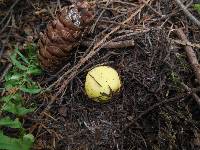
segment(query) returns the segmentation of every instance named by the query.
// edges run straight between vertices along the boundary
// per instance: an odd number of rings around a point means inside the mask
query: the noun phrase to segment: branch
[[[174,43],[186,46],[190,46],[194,48],[199,48],[200,50],[200,44],[194,43],[192,43],[188,41],[177,40],[170,38],[169,39],[170,41]]]
[[[197,92],[195,92],[185,84],[182,82],[181,84],[186,91],[190,94],[192,95],[192,96],[196,101],[199,107],[200,105],[200,97],[195,93]]]
[[[200,21],[195,18],[187,9],[186,6],[184,6],[182,2],[179,0],[175,0],[176,2],[183,11],[188,17],[191,21],[192,21],[197,25],[200,27]]]
[[[186,45],[185,48],[186,53],[192,67],[196,77],[199,83],[200,83],[200,66],[198,62],[198,60],[196,56],[195,52],[191,46]],[[187,38],[183,31],[181,29],[177,29],[176,33],[178,37],[182,40],[186,42],[188,42]]]

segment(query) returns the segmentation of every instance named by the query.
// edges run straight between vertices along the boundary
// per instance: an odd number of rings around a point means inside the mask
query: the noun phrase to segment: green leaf
[[[17,86],[21,83],[11,80],[7,81],[6,80],[5,87],[7,91],[11,89],[16,87],[17,89]]]
[[[6,96],[5,96],[1,99],[6,103],[12,102],[16,104],[17,105],[21,104],[22,102],[22,97],[20,93],[15,93],[17,94],[13,94]]]
[[[39,75],[40,75],[42,71],[41,70],[39,67],[35,66],[30,66],[27,71],[26,73],[29,75],[34,75],[32,76]]]
[[[23,136],[23,140],[26,141],[31,141],[33,144],[34,140],[34,136],[31,134],[27,134]]]
[[[21,62],[16,59],[17,55],[16,57],[16,53],[15,53],[10,56],[12,64],[18,68],[18,69],[23,70],[27,70],[27,67],[21,64]]]
[[[27,59],[28,58],[23,57],[25,56],[21,54],[18,48],[15,49],[16,52],[25,63],[30,64]]]
[[[20,73],[16,73],[12,75],[9,79],[10,80],[19,80],[23,75]]]
[[[199,14],[200,12],[200,4],[194,4],[193,6],[196,11],[198,11]]]
[[[0,126],[4,126],[12,128],[22,128],[22,125],[18,118],[17,118],[14,120],[13,121],[10,117],[7,117],[0,119]]]
[[[23,80],[22,82],[23,76],[23,74],[19,73],[15,72],[17,73],[11,74],[13,75],[9,74],[5,77],[5,86],[3,86],[7,89],[5,90],[10,90],[8,89],[16,87],[21,84],[22,84]]]
[[[35,58],[37,57],[35,57],[36,55],[36,46],[37,48],[36,44],[33,43],[26,46],[28,47],[26,48],[28,56],[30,59]]]
[[[23,116],[27,114],[28,113],[30,113],[34,111],[36,109],[34,108],[30,108],[28,109],[20,105],[17,105],[11,102],[6,102],[8,103],[4,103],[4,105],[2,107],[2,111],[4,111],[12,113],[18,116]]]
[[[7,136],[3,134],[4,133],[0,131],[0,149],[9,150],[30,150],[34,142],[34,138],[33,135],[29,134],[23,136],[23,138],[18,138],[20,139],[14,138],[12,138]]]
[[[34,85],[30,86],[32,87],[27,87],[24,85],[23,84],[20,88],[21,91],[32,94],[36,94],[40,92],[41,92],[41,90],[38,86]]]
[[[9,71],[5,76],[5,81],[13,80],[17,80],[19,83],[19,81],[23,75],[23,72],[21,71],[19,72],[17,68],[13,67],[12,66],[12,70]]]

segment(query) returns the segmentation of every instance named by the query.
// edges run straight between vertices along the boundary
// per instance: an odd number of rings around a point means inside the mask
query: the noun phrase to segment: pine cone
[[[71,50],[75,47],[76,47],[79,40],[83,33],[91,22],[93,18],[92,7],[86,2],[82,1],[72,5],[63,7],[59,13],[57,14],[57,18],[51,22],[47,25],[47,28],[44,33],[41,33],[40,38],[38,43],[39,45],[39,50],[38,55],[40,63],[43,69],[49,72],[53,72],[57,70],[65,59],[69,56]]]

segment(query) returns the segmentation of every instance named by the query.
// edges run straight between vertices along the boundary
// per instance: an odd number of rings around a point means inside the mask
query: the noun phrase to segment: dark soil
[[[119,49],[102,49],[93,57],[79,68],[78,73],[70,82],[66,91],[62,97],[56,99],[47,112],[42,113],[58,90],[54,88],[49,92],[34,96],[26,97],[28,101],[36,104],[38,109],[34,113],[29,115],[24,118],[24,127],[36,137],[36,141],[33,149],[80,150],[117,150],[142,149],[155,150],[159,149],[164,150],[172,149],[189,150],[200,148],[200,109],[190,92],[186,91],[183,85],[187,86],[199,96],[199,85],[196,80],[183,46],[175,44],[169,39],[178,39],[174,33],[175,26],[183,29],[190,42],[195,43],[200,43],[200,30],[194,23],[189,20],[176,4],[173,0],[151,0],[152,3],[147,6],[126,25],[109,37],[112,39],[126,34],[135,33],[130,36],[123,39],[132,39],[136,42],[134,47],[127,47]],[[0,53],[0,70],[1,76],[9,63],[8,58],[8,52],[12,51],[15,44],[22,48],[24,44],[31,42],[37,43],[39,37],[39,33],[44,30],[48,21],[52,19],[55,12],[58,8],[58,1],[49,1],[29,0],[19,1],[14,5],[15,0],[3,0],[0,4]],[[100,64],[110,65],[118,71],[121,77],[123,86],[119,94],[114,96],[112,100],[108,103],[102,104],[94,102],[88,99],[84,92],[84,82],[87,71],[93,67]],[[96,9],[96,19],[104,9],[104,13],[97,23],[93,33],[86,34],[83,39],[93,39],[100,40],[117,25],[130,15],[123,11],[131,9],[136,10],[143,2],[139,0],[133,2],[127,1],[112,3],[107,6],[105,2],[97,1],[98,5]],[[81,45],[72,52],[70,58],[66,61],[67,67],[56,76],[45,72],[35,80],[43,87],[47,87],[59,78],[65,72],[77,64],[81,56],[83,56],[87,48]],[[200,15],[193,10],[191,5],[188,9],[200,20]],[[200,55],[197,48],[193,48],[195,49],[198,59]],[[63,0],[61,6],[69,4],[68,2]],[[0,85],[3,86],[3,80]]]

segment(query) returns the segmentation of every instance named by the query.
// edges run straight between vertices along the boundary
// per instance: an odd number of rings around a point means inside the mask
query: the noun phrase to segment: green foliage
[[[15,93],[17,94],[13,94],[3,97],[2,100],[4,103],[1,110],[4,111],[12,113],[18,116],[22,116],[26,115],[26,114],[34,111],[34,108],[32,108],[28,109],[22,106],[22,101],[23,99],[21,95],[19,94],[21,93]]]
[[[11,138],[3,134],[4,133],[0,131],[0,149],[9,150],[29,150],[31,147],[34,141],[34,138],[32,134],[29,134],[25,135],[21,138]]]
[[[6,126],[12,128],[22,128],[22,125],[18,118],[17,118],[14,120],[13,120],[9,117],[5,117],[1,119],[0,120],[0,126]]]
[[[37,58],[35,53],[31,52],[33,51],[37,51],[32,47],[29,47],[28,49],[27,47],[28,59],[19,52],[18,48],[16,48],[14,53],[11,56],[11,61],[13,65],[13,67],[11,71],[5,76],[5,86],[6,90],[8,90],[12,88],[18,88],[23,91],[32,94],[36,94],[40,92],[41,90],[35,82],[30,79],[30,76],[35,76],[40,74],[41,73],[41,69],[38,66]]]
[[[200,13],[200,4],[194,4],[193,6],[195,10],[199,13]]]
[[[179,86],[181,81],[180,80],[179,76],[174,72],[172,71],[170,75],[170,80],[177,86]]]
[[[28,109],[24,107],[22,107],[20,103],[20,105],[15,105],[15,104],[11,102],[7,102],[9,103],[4,104],[2,108],[3,111],[6,111],[14,114],[18,116],[22,116],[26,115],[26,114],[34,111],[35,109],[34,108]]]
[[[189,71],[190,67],[188,63],[186,55],[178,53],[176,53],[176,55],[177,63],[182,71],[188,72]]]
[[[31,94],[36,94],[42,91],[41,90],[41,89],[37,83],[32,80],[32,76],[36,76],[41,74],[41,70],[39,67],[36,53],[36,49],[34,45],[29,45],[23,54],[20,52],[18,48],[15,48],[15,51],[11,54],[10,58],[11,62],[13,65],[12,67],[6,75],[4,79],[4,91],[6,91],[7,95],[7,96],[2,97],[0,100],[0,112],[4,112],[8,112],[12,114],[17,117],[14,119],[12,119],[8,116],[5,117],[0,119],[0,149],[9,150],[29,150],[34,142],[34,138],[32,134],[26,134],[22,124],[19,119],[18,117],[22,117],[27,114],[32,112],[36,109],[34,108],[26,108],[24,105],[25,100],[24,95],[24,93]],[[5,135],[1,129],[1,127],[5,127],[14,128],[18,129],[20,131],[20,135],[18,135],[18,138],[8,137],[10,136]]]

